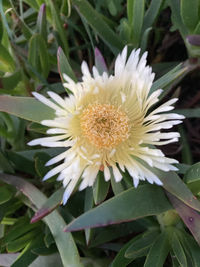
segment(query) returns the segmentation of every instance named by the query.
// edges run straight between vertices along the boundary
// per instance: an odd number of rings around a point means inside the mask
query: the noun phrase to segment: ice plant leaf
[[[35,100],[34,98],[26,97],[5,96],[1,95],[0,98],[0,111],[6,112],[8,113],[27,120],[39,123],[42,121],[40,120],[48,119],[52,119],[55,117],[54,112],[54,110],[47,106]]]
[[[105,181],[104,178],[103,172],[100,171],[97,176],[96,182],[95,182],[93,190],[93,196],[95,204],[97,205],[104,201],[105,197],[106,198],[109,188],[110,183]]]
[[[113,224],[134,220],[139,218],[151,215],[156,215],[168,210],[172,208],[170,204],[167,200],[162,189],[156,186],[146,184],[148,185],[140,185],[137,189],[133,188],[123,192],[99,205],[98,207],[94,208],[83,214],[69,224],[65,229],[65,231],[76,231],[88,228],[100,227],[108,225]]]
[[[185,0],[181,0],[180,3],[181,11],[181,15],[183,22],[187,28],[191,31],[193,31],[195,28],[199,20],[198,10],[199,6],[199,1],[197,0],[189,0],[191,1]]]
[[[37,19],[37,29],[39,33],[44,39],[46,43],[47,40],[47,27],[46,12],[46,5],[44,4],[42,4],[39,11]]]
[[[112,174],[116,183],[120,182],[124,178],[122,173],[126,171],[133,181],[133,184],[136,188],[141,180],[147,180],[150,184],[155,183],[162,186],[162,182],[154,172],[154,169],[150,170],[149,167],[155,167],[166,172],[178,169],[172,165],[178,161],[166,157],[161,150],[151,145],[159,146],[178,141],[180,134],[176,132],[165,133],[162,129],[169,129],[174,125],[181,123],[184,116],[174,113],[163,113],[173,110],[173,105],[178,99],[172,99],[152,110],[151,110],[159,100],[159,97],[162,92],[160,89],[150,92],[154,77],[150,67],[146,65],[147,59],[147,54],[145,51],[140,60],[140,49],[132,51],[128,58],[126,46],[121,53],[117,56],[114,66],[114,74],[110,75],[104,71],[102,75],[94,65],[91,73],[87,64],[84,60],[81,66],[82,74],[82,81],[76,82],[64,72],[62,77],[66,82],[62,85],[72,92],[68,97],[63,98],[54,92],[48,91],[49,99],[37,93],[33,93],[38,100],[55,110],[55,118],[42,120],[41,124],[48,127],[47,134],[53,135],[33,140],[28,145],[40,145],[50,147],[59,147],[68,148],[63,153],[48,161],[47,166],[62,162],[52,169],[44,176],[44,181],[59,173],[57,180],[62,181],[63,185],[66,189],[63,196],[63,204],[66,204],[77,184],[80,180],[79,190],[82,190],[89,186],[93,186],[97,177],[99,170],[103,171],[105,181],[109,181]]]
[[[118,51],[122,49],[123,45],[122,41],[120,39],[112,30],[95,9],[91,6],[89,2],[85,0],[80,1],[78,0],[72,0],[72,3],[76,8],[80,14],[84,17],[87,22],[99,35],[107,45],[111,47],[111,51],[115,53],[120,52]]]
[[[159,233],[158,229],[154,229],[156,230],[152,230],[144,232],[139,239],[132,243],[127,249],[125,253],[125,257],[130,258],[135,258],[137,255],[138,254],[142,253],[151,247],[153,242],[154,242]]]
[[[58,70],[62,80],[64,82],[63,74],[67,74],[72,80],[77,81],[77,80],[70,65],[68,60],[61,47],[59,47],[57,53]]]
[[[190,190],[186,185],[179,177],[175,172],[170,172],[168,173],[156,170],[155,172],[158,176],[161,181],[163,182],[163,186],[165,189],[167,191],[176,197],[190,207],[198,211],[200,211],[200,201],[194,196]]]
[[[172,82],[183,74],[184,74],[187,69],[186,66],[184,69],[182,64],[179,64],[163,76],[154,82],[151,88],[150,92],[152,93],[157,90],[161,88],[163,88],[163,89],[172,83]]]
[[[174,231],[172,239],[172,248],[175,255],[178,261],[181,266],[185,267],[189,266],[187,264],[187,260],[184,249],[183,248],[178,236],[176,232],[177,231]]]
[[[200,162],[199,162],[195,164],[190,167],[186,172],[184,176],[184,181],[188,184],[195,182],[200,181]]]
[[[143,24],[143,31],[144,31],[152,26],[152,25],[159,13],[160,7],[161,9],[161,5],[163,2],[163,0],[152,0],[150,3],[150,4],[147,11],[145,12]]]
[[[200,118],[200,108],[195,108],[193,109],[175,109],[175,112],[184,116],[187,118]]]
[[[144,267],[153,267],[151,266],[158,267],[163,267],[163,265],[168,254],[170,249],[169,234],[165,229],[157,238],[153,244],[148,254],[144,264]]]
[[[63,229],[65,225],[65,223],[63,219],[57,211],[55,211],[48,216],[44,218],[45,223],[49,226],[51,232],[54,237],[57,246],[64,266],[69,267],[73,266],[82,267],[78,253],[78,251],[76,247],[73,239],[70,233],[63,233]],[[10,184],[14,186],[26,196],[27,196],[33,205],[34,210],[40,209],[47,199],[44,194],[40,191],[33,185],[23,179],[19,177],[0,173],[0,179],[6,183]]]
[[[13,72],[15,68],[15,64],[13,59],[12,57],[7,50],[1,43],[0,45],[0,71],[7,72]]]
[[[98,48],[95,48],[95,65],[97,69],[102,76],[103,72],[107,72],[108,74],[108,70],[104,59],[101,53]]]
[[[34,223],[40,220],[52,212],[61,204],[62,200],[62,196],[64,192],[64,190],[65,189],[61,188],[55,192],[43,205],[34,215],[31,220],[31,223]]]
[[[174,207],[178,213],[180,217],[181,217],[185,224],[191,232],[199,245],[200,245],[200,233],[199,229],[200,225],[200,214],[195,210],[188,206],[177,198],[169,193],[167,193],[167,195],[171,202]]]

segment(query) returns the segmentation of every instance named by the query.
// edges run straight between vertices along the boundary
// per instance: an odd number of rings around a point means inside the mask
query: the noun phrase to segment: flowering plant
[[[200,258],[200,207],[199,116],[199,58],[200,52],[199,1],[128,0],[93,1],[89,0],[36,0],[0,1],[0,171],[0,266],[24,267],[28,266],[61,267],[120,267],[124,266],[151,267],[199,266]]]
[[[110,75],[106,72],[100,75],[98,69],[94,66],[92,76],[85,61],[82,64],[82,69],[83,77],[81,82],[76,83],[67,75],[63,74],[65,81],[64,86],[72,92],[68,97],[63,99],[57,94],[53,92],[47,92],[53,101],[35,92],[33,94],[37,99],[54,110],[55,110],[55,118],[52,120],[42,120],[41,124],[52,128],[47,130],[47,134],[53,134],[53,136],[36,139],[30,142],[29,145],[40,145],[50,147],[63,147],[67,150],[50,160],[45,164],[48,166],[57,163],[64,159],[63,163],[52,169],[44,176],[43,181],[59,173],[57,180],[63,182],[63,185],[66,189],[63,198],[63,203],[65,204],[81,177],[82,180],[78,190],[82,190],[89,186],[93,186],[96,178],[99,171],[103,171],[105,181],[109,181],[112,173],[116,182],[120,182],[123,177],[122,173],[126,170],[132,178],[134,186],[137,187],[140,180],[146,180],[150,183],[162,184],[158,177],[143,164],[141,160],[145,162],[151,167],[155,167],[164,171],[177,170],[172,164],[179,161],[165,157],[161,150],[150,147],[153,145],[159,146],[168,144],[177,141],[179,136],[179,132],[160,132],[164,129],[169,129],[180,123],[184,116],[172,113],[163,113],[174,109],[171,105],[177,101],[177,98],[172,99],[149,112],[158,101],[163,90],[159,89],[150,94],[150,91],[154,77],[150,67],[146,66],[146,52],[139,61],[140,50],[134,50],[127,60],[127,48],[126,46],[116,59],[114,68],[115,70],[114,75]]]

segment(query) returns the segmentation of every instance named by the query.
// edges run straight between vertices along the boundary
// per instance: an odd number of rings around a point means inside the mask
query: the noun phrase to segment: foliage
[[[200,173],[199,150],[194,150],[193,138],[199,142],[198,136],[190,137],[186,127],[191,122],[195,126],[200,115],[199,96],[195,82],[190,87],[185,85],[192,78],[200,78],[196,71],[199,67],[200,45],[200,0],[96,0],[26,0],[10,1],[0,0],[0,168],[0,266],[60,266],[70,267],[87,266],[110,266],[114,267],[129,266],[143,266],[147,267],[158,266],[199,266],[200,258],[200,201]],[[63,73],[67,73],[75,82],[81,76],[80,65],[83,60],[89,62],[90,68],[94,63],[101,73],[113,64],[113,58],[126,44],[130,50],[140,47],[142,52],[147,50],[149,54],[148,61],[157,75],[150,92],[160,88],[164,89],[159,101],[175,96],[181,97],[177,113],[182,114],[187,118],[185,126],[178,129],[181,135],[181,140],[176,157],[180,160],[179,173],[157,171],[157,175],[163,183],[163,188],[145,183],[134,189],[129,175],[125,172],[123,182],[116,183],[113,178],[110,182],[104,182],[101,171],[93,188],[88,188],[82,192],[75,192],[65,207],[61,203],[63,191],[62,185],[53,178],[43,183],[42,178],[49,169],[45,164],[49,158],[63,151],[63,148],[39,148],[32,150],[27,145],[28,141],[45,133],[46,127],[39,125],[40,120],[53,118],[52,110],[32,98],[31,91],[39,91],[44,95],[50,90],[60,94],[71,94],[62,87]]]

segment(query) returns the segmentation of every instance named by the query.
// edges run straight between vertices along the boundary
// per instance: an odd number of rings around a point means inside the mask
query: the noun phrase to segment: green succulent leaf
[[[148,185],[140,185],[137,189],[133,188],[129,189],[106,201],[97,207],[92,209],[85,213],[80,216],[69,224],[65,229],[65,231],[77,231],[83,229],[89,228],[98,227],[134,220],[143,217],[151,215],[156,215],[167,210],[171,209],[171,205],[167,200],[161,188],[157,186],[146,184]]]
[[[82,265],[80,261],[79,255],[73,239],[70,233],[63,233],[63,229],[65,225],[64,221],[60,214],[56,210],[48,216],[43,219],[49,227],[54,237],[64,266],[68,267],[74,266],[81,267]],[[10,184],[14,186],[30,199],[30,200],[35,207],[34,210],[40,209],[47,199],[43,193],[34,186],[23,179],[15,176],[4,174],[0,174],[0,179],[6,183]]]
[[[52,119],[55,117],[54,112],[54,110],[43,104],[37,100],[33,98],[27,97],[21,97],[7,96],[1,95],[0,98],[0,111],[6,112],[8,113],[24,119],[27,120],[39,123],[43,120],[48,119]]]

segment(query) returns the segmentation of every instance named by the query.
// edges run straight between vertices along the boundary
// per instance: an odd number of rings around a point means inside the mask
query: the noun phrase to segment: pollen
[[[129,120],[125,112],[122,111],[112,105],[106,104],[99,104],[89,104],[83,111],[80,118],[80,123],[83,135],[88,139],[90,143],[98,148],[110,149],[115,147],[122,142],[126,140],[129,136]]]

